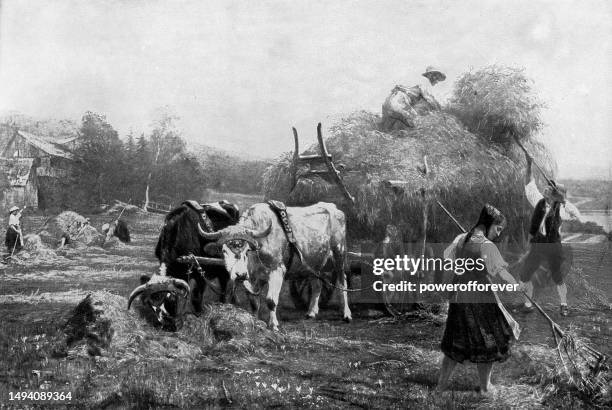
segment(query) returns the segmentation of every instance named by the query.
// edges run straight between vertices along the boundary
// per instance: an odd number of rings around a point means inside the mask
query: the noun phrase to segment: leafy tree
[[[197,161],[186,160],[186,145],[176,125],[179,117],[171,112],[167,108],[158,109],[158,117],[152,124],[152,131],[148,143],[150,155],[150,160],[146,179],[144,209],[149,206],[151,196],[177,198],[190,193],[193,189],[184,187],[184,181],[189,181],[193,184],[201,173],[199,166],[196,170]]]
[[[126,163],[127,163],[123,145],[116,132],[103,115],[88,111],[82,118],[81,126],[78,131],[78,144],[75,150],[75,156],[76,162],[74,170],[74,176],[79,188],[85,195],[88,202],[98,204],[109,201],[116,197],[123,197],[126,193],[121,191],[121,187],[125,188]]]

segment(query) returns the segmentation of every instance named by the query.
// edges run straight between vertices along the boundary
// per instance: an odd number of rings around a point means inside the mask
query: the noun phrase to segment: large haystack
[[[348,204],[335,184],[315,174],[301,179],[292,191],[290,177],[291,155],[285,154],[264,175],[264,191],[266,199],[277,199],[292,205],[306,205],[322,201],[334,202],[349,214],[349,237],[380,240],[387,224],[404,225],[407,234],[404,240],[411,241],[421,237],[422,211],[424,206],[429,207],[428,237],[430,241],[450,241],[459,231],[434,203],[439,200],[467,227],[475,221],[483,203],[489,202],[499,207],[509,220],[509,232],[518,239],[530,212],[524,196],[524,156],[516,149],[505,149],[497,145],[488,143],[478,136],[469,132],[453,115],[444,112],[434,113],[421,118],[416,128],[387,134],[379,130],[380,116],[359,111],[331,127],[326,144],[336,164],[340,167],[343,180],[356,201],[355,209]],[[541,145],[528,140],[524,142],[550,169],[550,163]],[[424,166],[424,156],[428,158],[429,172],[426,176],[418,169]],[[318,153],[318,146],[312,146],[305,153]],[[303,174],[306,169],[302,168],[297,172]]]
[[[380,116],[366,112],[355,113],[330,127],[326,145],[341,173],[349,192],[355,197],[355,208],[349,205],[334,182],[316,174],[305,175],[306,165],[297,172],[303,176],[292,190],[291,154],[285,154],[264,174],[264,192],[266,199],[277,199],[292,205],[306,205],[322,201],[335,202],[349,215],[349,237],[380,240],[387,224],[403,225],[404,241],[412,241],[422,237],[423,208],[428,207],[428,241],[450,241],[458,230],[434,202],[440,200],[467,229],[475,220],[485,201],[499,207],[509,220],[509,233],[517,242],[522,239],[522,229],[530,213],[524,194],[525,156],[514,140],[519,139],[546,170],[549,176],[554,177],[554,164],[544,146],[535,140],[534,135],[541,129],[540,112],[541,104],[533,94],[531,85],[521,70],[491,66],[478,71],[464,74],[456,83],[451,104],[443,110],[419,117],[414,128],[388,133],[380,131]],[[317,145],[307,149],[306,154],[320,153]],[[430,169],[427,175],[423,173],[425,155]]]

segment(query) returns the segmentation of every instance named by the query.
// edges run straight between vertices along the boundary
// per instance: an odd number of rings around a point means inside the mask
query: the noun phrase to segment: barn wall
[[[65,209],[71,205],[70,191],[66,180],[47,176],[38,176],[38,206],[40,209],[53,210]]]
[[[0,201],[1,208],[3,213],[6,213],[10,207],[15,206],[24,207],[22,206],[27,205],[25,199],[26,196],[24,187],[9,187],[3,191],[1,195],[2,197]]]
[[[24,200],[26,207],[38,209],[38,184],[36,171],[35,169],[30,172],[30,175],[26,185],[24,188]]]

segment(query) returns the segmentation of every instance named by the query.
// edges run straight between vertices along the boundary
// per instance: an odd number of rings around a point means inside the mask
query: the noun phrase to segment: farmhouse
[[[45,209],[51,207],[61,205],[61,187],[68,176],[73,162],[73,158],[69,148],[75,144],[76,137],[55,140],[32,134],[10,126],[0,126],[0,168],[5,176],[0,183],[0,204],[5,208],[14,205]]]

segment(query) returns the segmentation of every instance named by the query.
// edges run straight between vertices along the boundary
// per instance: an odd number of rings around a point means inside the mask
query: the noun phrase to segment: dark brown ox
[[[283,281],[287,273],[300,276],[309,275],[313,280],[313,294],[309,304],[308,317],[314,318],[318,312],[318,305],[321,288],[320,281],[316,279],[324,268],[331,267],[333,278],[341,292],[341,310],[345,321],[351,321],[351,314],[348,304],[346,290],[345,262],[346,258],[346,228],[345,215],[334,204],[321,202],[307,207],[287,207],[288,220],[294,234],[301,257],[290,244],[278,218],[268,204],[262,203],[256,204],[249,208],[237,224],[212,233],[200,231],[200,235],[209,240],[218,240],[221,245],[226,268],[232,281],[242,282],[247,292],[255,295],[251,280],[260,286],[267,282],[268,286],[266,301],[270,311],[269,326],[274,330],[278,329],[276,310]]]

